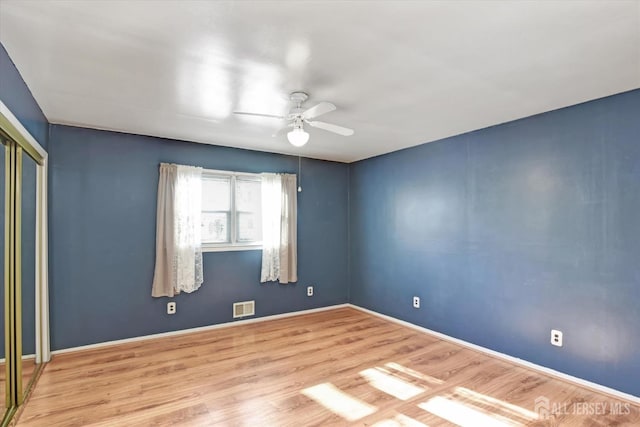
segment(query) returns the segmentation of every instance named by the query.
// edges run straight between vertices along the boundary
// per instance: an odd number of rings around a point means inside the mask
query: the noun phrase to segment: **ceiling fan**
[[[308,95],[303,92],[292,92],[289,97],[290,101],[295,105],[286,116],[247,112],[234,112],[234,114],[243,115],[265,117],[290,121],[283,129],[275,133],[274,136],[281,131],[291,128],[294,128],[287,133],[287,138],[290,143],[296,147],[300,147],[306,144],[309,139],[309,135],[304,129],[304,124],[314,127],[332,132],[344,136],[352,136],[355,130],[333,124],[320,121],[310,120],[327,113],[336,110],[336,106],[329,102],[321,102],[314,106],[306,109],[301,106],[308,99]]]

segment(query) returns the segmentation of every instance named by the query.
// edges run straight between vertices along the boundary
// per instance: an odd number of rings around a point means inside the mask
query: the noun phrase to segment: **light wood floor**
[[[32,357],[28,358],[24,358],[22,362],[22,377],[23,391],[26,392],[29,382],[34,374],[36,370],[35,358]],[[6,395],[5,391],[6,383],[6,368],[5,363],[0,363],[0,419],[6,407],[5,401]]]
[[[640,426],[640,407],[577,386],[488,356],[349,308],[334,310],[271,321],[56,356],[46,367],[19,421],[18,426],[295,426],[362,425],[389,426],[442,426],[446,425],[479,426],[553,425],[572,426]],[[539,397],[549,399],[550,409],[559,412],[549,420],[539,421],[534,402]],[[604,415],[581,415],[597,408],[594,403],[607,404]],[[621,415],[611,414],[616,409]]]

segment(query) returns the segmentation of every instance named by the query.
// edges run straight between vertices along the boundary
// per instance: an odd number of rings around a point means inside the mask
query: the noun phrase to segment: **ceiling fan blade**
[[[275,115],[258,113],[244,112],[233,112],[233,114],[240,115],[247,115],[252,116],[263,117],[279,119],[283,120],[287,118],[288,117]]]
[[[320,103],[306,110],[302,114],[302,118],[309,119],[314,118],[332,111],[336,110],[336,106],[334,104],[327,102],[320,102]]]
[[[344,136],[350,136],[354,134],[354,130],[344,127],[324,122],[318,121],[304,121],[311,126],[332,132]]]

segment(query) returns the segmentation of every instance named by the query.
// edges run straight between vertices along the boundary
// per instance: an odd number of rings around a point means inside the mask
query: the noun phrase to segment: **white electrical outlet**
[[[414,296],[413,299],[413,307],[416,308],[420,308],[420,297]]]
[[[307,289],[307,296],[311,297],[312,295],[313,297],[314,290],[313,286],[308,286]]]
[[[176,302],[171,302],[167,303],[167,314],[175,314],[176,312]]]
[[[557,330],[551,330],[551,338],[550,340],[552,345],[560,347],[562,347],[563,343],[563,334],[561,331]]]

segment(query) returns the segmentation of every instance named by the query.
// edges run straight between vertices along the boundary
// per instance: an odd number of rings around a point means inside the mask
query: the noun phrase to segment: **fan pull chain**
[[[301,170],[301,158],[299,155],[298,158],[299,162],[298,167],[298,181],[299,185],[297,190],[298,192],[302,192],[301,179],[302,181]]]

